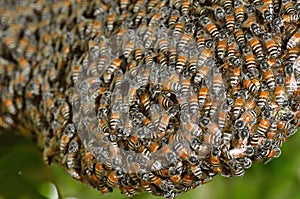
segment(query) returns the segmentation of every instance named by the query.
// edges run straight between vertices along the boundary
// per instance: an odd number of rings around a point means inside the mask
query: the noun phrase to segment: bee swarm
[[[245,171],[254,162],[269,161],[281,154],[281,145],[300,127],[300,2],[292,0],[202,0],[198,1],[180,0],[141,0],[99,1],[63,0],[7,1],[0,1],[0,129],[12,128],[33,139],[42,149],[45,162],[49,164],[53,162],[61,164],[71,176],[88,184],[104,193],[109,193],[117,186],[123,194],[131,196],[138,192],[146,192],[171,198],[210,181],[217,174],[228,177],[243,176]]]

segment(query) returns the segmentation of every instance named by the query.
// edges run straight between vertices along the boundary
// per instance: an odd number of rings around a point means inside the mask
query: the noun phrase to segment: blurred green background
[[[102,195],[97,191],[71,178],[63,169],[56,165],[47,166],[43,163],[39,149],[30,141],[22,137],[17,136],[10,132],[5,132],[0,134],[0,199],[23,199],[46,198],[57,198],[80,199],[84,198],[93,199],[123,199],[127,198],[116,189],[112,194],[106,195]],[[298,133],[292,136],[283,146],[282,151],[282,155],[278,158],[265,165],[261,164],[255,164],[248,170],[243,178],[235,178],[229,179],[219,176],[215,177],[210,183],[177,197],[181,199],[199,198],[206,199],[286,199],[300,199],[300,129],[298,129]],[[131,198],[133,199],[158,199],[163,197],[155,197],[148,194],[140,194]]]

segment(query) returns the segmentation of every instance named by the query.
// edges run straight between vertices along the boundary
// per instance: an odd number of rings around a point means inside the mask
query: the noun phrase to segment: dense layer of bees
[[[300,28],[300,2],[292,0],[211,0],[194,1],[184,0],[115,1],[47,0],[23,1],[0,1],[0,129],[12,128],[33,139],[42,147],[45,163],[56,162],[64,166],[71,176],[88,184],[104,193],[110,193],[116,186],[127,196],[144,191],[170,198],[208,182],[217,174],[228,177],[243,176],[244,172],[254,162],[268,161],[279,156],[282,143],[300,127]]]

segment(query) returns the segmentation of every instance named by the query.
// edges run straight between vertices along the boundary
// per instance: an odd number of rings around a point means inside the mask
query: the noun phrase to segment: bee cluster
[[[19,1],[0,1],[0,128],[14,128],[33,139],[42,147],[45,163],[56,162],[64,166],[71,176],[107,193],[118,187],[123,194],[130,196],[143,191],[170,198],[206,183],[218,174],[228,177],[243,176],[244,172],[254,162],[269,161],[281,154],[281,145],[300,127],[300,2],[289,0],[219,0],[205,0],[195,1],[185,0],[113,1],[101,0],[95,1],[67,0],[59,1],[51,0]]]

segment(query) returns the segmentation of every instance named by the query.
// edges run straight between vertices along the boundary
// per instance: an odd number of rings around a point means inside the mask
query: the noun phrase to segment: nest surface
[[[245,170],[254,162],[269,161],[281,154],[280,145],[300,127],[300,31],[299,27],[300,2],[288,0],[280,1],[275,0],[233,1],[229,0],[213,1],[166,0],[160,1],[153,0],[89,1],[74,0],[54,1],[49,0],[23,1],[0,1],[0,128],[13,128],[36,141],[43,150],[45,163],[58,162],[74,177],[98,189],[103,193],[109,193],[117,186],[123,194],[130,196],[138,192],[146,192],[171,198],[210,181],[217,174],[228,177],[243,176]]]

